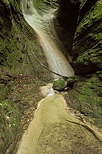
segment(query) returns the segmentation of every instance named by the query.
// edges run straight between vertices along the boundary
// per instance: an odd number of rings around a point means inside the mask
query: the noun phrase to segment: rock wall
[[[51,80],[49,73],[40,66],[39,62],[35,58],[34,54],[40,59],[43,64],[46,64],[46,60],[42,51],[39,46],[34,32],[27,24],[24,20],[22,14],[20,6],[20,0],[1,0],[0,3],[0,113],[0,154],[8,153],[12,153],[16,150],[15,146],[20,138],[22,133],[27,127],[29,123],[32,118],[32,112],[36,109],[37,103],[41,98],[39,95],[38,90],[39,86],[43,85]],[[102,119],[101,121],[102,113],[102,91],[101,93],[102,85],[102,78],[101,65],[102,67],[101,58],[101,15],[101,0],[80,0],[80,2],[77,0],[59,0],[60,5],[56,21],[55,22],[55,26],[58,33],[59,37],[63,42],[68,51],[68,54],[72,56],[72,60],[71,63],[75,70],[76,74],[80,76],[78,81],[74,84],[73,89],[69,91],[69,96],[71,100],[70,106],[79,111],[83,116],[87,118],[91,118],[92,122],[98,126],[102,128]],[[43,9],[45,6],[37,2],[36,6]],[[50,5],[48,1],[44,0],[44,2]]]
[[[20,0],[1,0],[0,3],[0,154],[8,153],[12,153],[16,150],[15,146],[17,146],[17,143],[21,136],[23,131],[26,129],[33,116],[33,111],[35,110],[37,103],[41,98],[39,94],[39,86],[43,85],[48,81],[50,80],[50,76],[48,72],[44,69],[43,68],[36,59],[34,55],[36,55],[41,60],[43,64],[47,65],[46,63],[46,59],[40,47],[37,42],[36,35],[33,30],[29,27],[23,18],[22,12],[20,6]]]
[[[59,8],[57,13],[57,17],[55,21],[55,27],[58,35],[60,39],[63,43],[64,45],[67,49],[67,50],[69,54],[72,48],[74,36],[77,25],[77,23],[79,12],[79,7],[80,3],[79,0],[73,0],[75,1],[69,0],[70,1],[64,0],[65,1],[61,0],[59,2]],[[66,55],[67,55],[67,53],[63,53]]]
[[[72,60],[71,63],[75,71],[76,75],[80,75],[80,82],[76,82],[74,85],[73,89],[69,92],[69,96],[73,102],[69,105],[75,109],[80,111],[84,117],[92,118],[94,124],[98,125],[98,126],[102,127],[101,117],[102,115],[102,99],[101,94],[102,84],[101,79],[102,81],[102,73],[101,71],[102,67],[101,46],[101,31],[102,31],[101,27],[102,19],[101,20],[102,15],[101,8],[102,4],[101,0],[80,0],[80,8],[79,6],[79,2],[77,3],[78,5],[76,9],[73,8],[71,6],[77,6],[75,5],[77,1],[73,0],[74,1],[69,1],[65,0],[67,1],[60,1],[60,7],[58,12],[58,16],[57,18],[59,22],[59,24],[56,29],[60,38],[68,51],[68,54],[72,56]],[[73,15],[77,20],[73,20],[73,24],[72,24]],[[72,30],[74,27],[75,34],[74,36],[74,32],[72,35]],[[69,43],[71,38],[73,43]],[[77,10],[76,15],[75,13],[76,10]],[[72,12],[74,12],[74,14],[73,14],[72,16]],[[70,3],[71,7],[69,4]],[[71,29],[68,28],[70,27]]]
[[[100,0],[99,1],[95,1],[92,6],[86,9],[85,5],[80,11],[80,15],[77,28],[76,30],[76,34],[75,34],[73,47],[71,55],[73,56],[73,66],[75,66],[75,70],[77,74],[86,74],[95,73],[96,71],[100,71],[102,66],[101,51],[101,26],[102,20],[101,18],[102,14],[100,11],[102,3]],[[87,5],[89,6],[89,4]]]

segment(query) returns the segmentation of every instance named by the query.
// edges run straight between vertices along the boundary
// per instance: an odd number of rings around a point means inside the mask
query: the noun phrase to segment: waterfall
[[[51,27],[51,22],[52,22],[55,15],[54,15],[57,8],[50,8],[50,9],[39,14],[34,5],[32,0],[22,0],[22,10],[24,17],[27,22],[34,30],[37,33],[39,42],[43,49],[49,65],[50,69],[54,72],[63,76],[70,77],[68,76],[73,76],[74,74],[73,68],[70,65],[68,61],[61,51],[62,50],[58,47],[60,46],[58,41],[55,40],[57,40],[57,36],[53,34],[54,32],[53,27]],[[52,74],[53,78],[58,78],[61,77],[55,74]]]

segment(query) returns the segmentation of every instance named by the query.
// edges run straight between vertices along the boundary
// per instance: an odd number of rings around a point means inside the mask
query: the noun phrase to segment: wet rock
[[[62,78],[54,80],[53,83],[53,89],[60,91],[67,90],[68,91],[73,88],[74,83],[78,81],[79,81],[79,76],[75,76],[73,77],[69,77],[67,80]]]
[[[55,79],[53,82],[53,89],[58,90],[63,90],[67,85],[67,83],[64,79],[60,78],[61,79]]]
[[[69,77],[67,80],[67,87],[73,88],[73,84],[79,80],[79,77],[77,76],[73,76],[75,77]]]

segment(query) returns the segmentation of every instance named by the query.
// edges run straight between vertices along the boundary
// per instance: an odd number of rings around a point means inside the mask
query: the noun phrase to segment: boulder
[[[78,79],[78,76],[73,76],[75,77],[69,77],[67,80],[67,87],[73,88],[73,84],[78,81],[79,77]]]
[[[62,78],[57,79],[53,80],[53,89],[58,90],[59,90],[59,91],[64,89],[67,85],[67,82]]]

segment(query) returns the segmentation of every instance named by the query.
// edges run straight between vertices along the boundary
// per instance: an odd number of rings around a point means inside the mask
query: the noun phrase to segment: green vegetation
[[[87,0],[80,0],[81,4],[80,3],[80,8],[82,8]]]
[[[60,78],[61,79],[57,79],[53,81],[53,88],[56,90],[63,90],[66,86],[67,84],[65,80]]]
[[[69,28],[67,24],[67,20],[70,21],[66,18],[64,25],[60,26],[58,30],[58,35],[60,30],[61,32],[61,28],[65,27],[66,34],[62,33],[61,38],[63,37],[62,41],[67,48],[67,49],[72,57],[72,59],[71,63],[75,71],[75,75],[79,75],[79,79],[74,84],[73,89],[69,91],[69,96],[72,101],[72,103],[68,103],[70,106],[76,110],[80,111],[84,116],[88,118],[92,118],[94,124],[95,124],[100,127],[102,127],[101,116],[102,118],[102,92],[101,94],[102,86],[102,71],[101,73],[102,65],[102,59],[101,54],[102,56],[101,45],[101,41],[102,35],[101,31],[102,23],[101,24],[102,18],[101,20],[102,14],[101,8],[102,4],[102,0],[93,1],[93,3],[92,4],[90,0],[80,0],[81,3],[79,9],[80,9],[77,23],[75,35],[74,36],[72,50],[69,51],[69,45],[68,47],[70,37],[64,37],[65,35],[70,36]],[[67,13],[62,9],[63,12],[59,12],[58,17],[65,17],[62,15]],[[74,4],[69,4],[72,5]]]
[[[0,5],[0,154],[9,153],[13,153],[16,148],[17,143],[21,136],[23,131],[26,129],[33,116],[33,111],[36,109],[37,103],[41,98],[39,94],[38,88],[42,85],[46,84],[46,82],[50,82],[51,78],[48,71],[43,68],[36,59],[35,56],[36,56],[40,59],[42,63],[46,65],[46,59],[40,47],[37,42],[36,35],[33,30],[29,27],[23,18],[22,13],[20,7],[20,0],[1,0]],[[70,53],[72,57],[72,64],[75,70],[76,74],[80,75],[79,79],[75,81],[74,85],[70,88],[74,87],[69,92],[69,96],[72,101],[69,105],[76,110],[80,111],[84,116],[92,119],[97,126],[102,127],[102,119],[101,121],[102,113],[102,95],[101,91],[102,87],[102,72],[100,71],[102,66],[101,51],[101,18],[102,14],[101,7],[101,0],[98,0],[96,4],[89,10],[77,27],[73,43],[73,48]],[[45,0],[34,0],[34,6],[40,13],[48,11],[50,6],[52,5],[51,1]],[[67,84],[60,79],[55,83],[55,87],[60,87],[62,90]],[[73,37],[71,33],[67,35],[67,32],[65,37],[63,37],[63,41],[67,44],[69,43],[66,39],[66,37],[70,38],[69,35]],[[80,8],[82,8],[87,0],[81,0]],[[69,28],[70,30],[69,20],[67,18]],[[67,28],[66,24],[65,26],[66,30]],[[63,29],[65,35],[65,29]],[[60,13],[63,14],[63,12]]]
[[[39,94],[39,87],[42,85],[46,84],[46,82],[49,82],[51,78],[48,72],[44,69],[42,67],[37,60],[36,60],[34,55],[36,55],[40,59],[43,64],[47,65],[46,63],[46,59],[41,49],[38,44],[36,39],[36,35],[33,31],[27,24],[24,20],[20,9],[19,3],[15,0],[6,0],[1,2],[0,3],[0,154],[4,154],[8,149],[8,153],[12,153],[17,150],[16,149],[17,143],[21,136],[23,131],[26,129],[33,116],[33,111],[36,109],[37,103],[41,98]]]
[[[73,49],[74,63],[77,64],[88,65],[86,66],[92,65],[97,66],[94,72],[101,68],[102,64],[101,53],[102,53],[101,48],[101,37],[102,39],[101,28],[102,26],[101,21],[102,11],[99,10],[101,10],[101,6],[102,4],[101,0],[98,0],[96,4],[94,5],[93,9],[88,12],[84,17],[83,19],[78,26],[76,30],[76,32],[74,44]]]
[[[100,76],[102,72],[97,72],[97,75],[93,75],[88,79],[84,79],[84,81],[79,82],[74,85],[74,89],[71,91],[70,92],[70,97],[73,103],[71,105],[74,109],[79,110],[83,115],[87,117],[92,118],[94,124],[102,128],[102,119],[101,121],[102,113],[102,90],[101,92],[102,88],[102,83],[100,79],[99,80],[99,76]]]
[[[101,21],[102,11],[100,11],[102,2],[100,1],[102,0],[98,0],[96,4],[92,7],[84,17],[83,19],[77,27],[75,35],[72,56],[73,54],[73,65],[75,68],[76,74],[77,74],[81,75],[80,82],[78,82],[74,84],[74,88],[70,93],[70,97],[73,102],[71,105],[74,109],[79,110],[85,117],[92,118],[94,124],[100,127],[102,127],[102,123],[101,119],[102,115],[102,92],[101,94],[102,86],[102,80],[101,82],[102,76],[102,72],[100,71],[102,67],[102,61],[101,52],[102,54],[101,47],[101,36],[102,38],[101,29]],[[85,2],[85,1],[83,0],[81,4],[81,8]]]

